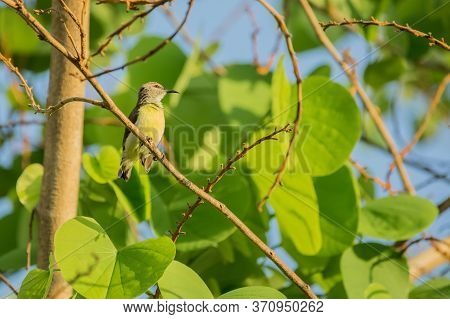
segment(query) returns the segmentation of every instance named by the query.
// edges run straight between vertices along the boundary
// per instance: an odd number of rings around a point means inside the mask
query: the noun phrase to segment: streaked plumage
[[[165,127],[164,109],[161,101],[167,93],[178,93],[173,90],[166,90],[163,86],[156,82],[150,82],[145,84],[140,89],[137,104],[130,114],[129,119],[146,135],[152,139],[156,146],[159,144],[163,136]],[[146,172],[150,170],[153,160],[153,156],[147,148],[140,143],[139,139],[135,136],[126,128],[123,139],[122,146],[123,153],[118,176],[126,181],[130,178],[133,165],[139,159]]]

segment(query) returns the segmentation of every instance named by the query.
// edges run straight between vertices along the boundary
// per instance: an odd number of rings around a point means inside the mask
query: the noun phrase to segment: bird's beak
[[[166,93],[174,93],[179,94],[179,92],[175,90],[171,89],[167,90],[166,89]]]

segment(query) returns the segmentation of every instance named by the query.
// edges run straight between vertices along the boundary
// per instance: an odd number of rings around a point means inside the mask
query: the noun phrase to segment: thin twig
[[[32,91],[32,87],[29,86],[27,82],[23,76],[20,72],[19,69],[12,64],[11,59],[7,58],[0,52],[0,60],[5,64],[7,68],[17,76],[21,83],[20,85],[24,88],[26,94],[30,102],[29,106],[33,108],[33,110],[37,113],[45,113],[45,109],[44,109],[37,104],[34,98],[33,92]]]
[[[0,274],[0,281],[2,281],[16,296],[18,295],[18,291],[17,290],[7,278],[1,273]]]
[[[84,31],[82,22],[79,21],[73,12],[67,5],[64,0],[59,0],[59,2],[63,10],[68,14],[71,19],[75,24],[79,30],[80,35],[81,49],[81,53],[78,54],[80,58],[84,61],[86,57],[86,49],[87,45],[86,40],[86,35]],[[77,47],[65,23],[66,22],[63,22],[69,37],[77,53]],[[82,0],[83,2],[83,13],[85,9],[86,11],[86,0]],[[82,17],[84,16],[83,14]]]
[[[177,35],[186,22],[193,6],[194,0],[189,0],[187,9],[184,17],[177,29],[168,37],[165,39],[155,47],[149,51],[145,54],[141,56],[131,60],[120,66],[108,69],[105,70],[96,74],[92,75],[92,77],[97,77],[119,70],[123,69],[131,65],[136,63],[146,61],[150,57],[155,54],[169,43],[171,42],[173,38]]]
[[[302,112],[302,81],[297,60],[290,33],[282,16],[269,4],[264,0],[256,0],[263,5],[266,9],[274,18],[284,36],[286,44],[292,64],[293,72],[295,76],[297,92],[296,101],[297,106],[295,120],[294,118],[293,130],[284,159],[279,167],[273,183],[264,197],[260,201],[258,204],[258,210],[261,211],[264,205],[277,186],[281,183],[282,177],[294,145],[295,139],[297,137],[299,129]]]
[[[142,19],[152,12],[152,11],[158,7],[156,5],[147,10],[134,15],[133,17],[121,25],[114,31],[107,36],[105,40],[99,47],[91,56],[92,57],[93,57],[99,54],[103,55],[104,51],[107,47],[112,41],[115,36],[119,37],[120,38],[122,33],[126,29],[128,28],[135,22],[139,19]]]
[[[61,108],[67,104],[73,102],[83,102],[98,106],[105,108],[105,103],[102,101],[81,97],[71,97],[63,100],[54,105],[48,106],[47,105],[46,112],[50,115],[52,115]]]
[[[192,182],[174,167],[157,147],[153,141],[140,131],[118,107],[97,80],[96,78],[92,77],[92,73],[86,66],[75,59],[56,38],[53,37],[29,12],[24,5],[18,5],[11,0],[0,0],[5,4],[16,11],[31,27],[38,35],[43,40],[49,43],[69,60],[83,75],[89,82],[103,100],[105,108],[115,115],[130,131],[133,134],[147,147],[154,156],[174,177],[178,182],[201,198],[207,202],[227,218],[251,241],[271,260],[277,265],[282,272],[310,298],[318,298],[308,285],[265,243],[223,203],[219,201]]]
[[[436,243],[440,243],[450,248],[450,243],[447,242],[443,240],[436,238],[432,236],[422,236],[422,237],[409,241],[404,242],[403,247],[398,247],[399,249],[399,253],[402,254],[403,254],[412,246],[425,241],[427,242]]]
[[[122,127],[122,124],[116,118],[106,117],[102,117],[100,118],[85,118],[84,120],[85,124],[91,124],[103,126],[107,126]],[[25,120],[21,119],[19,120],[13,121],[9,121],[3,124],[0,124],[0,129],[9,129],[17,126],[40,125],[44,125],[46,122],[46,120]]]
[[[275,136],[283,132],[290,132],[291,130],[289,124],[282,128],[274,130],[273,132],[259,139],[250,145],[244,144],[242,151],[237,151],[235,156],[227,161],[226,165],[221,164],[221,169],[213,180],[208,180],[208,184],[203,188],[206,193],[210,193],[212,189],[222,178],[228,171],[235,169],[233,166],[237,161],[241,159],[252,149],[258,145],[265,141],[272,140],[276,140]],[[188,204],[188,209],[183,213],[180,221],[178,221],[175,231],[172,232],[172,239],[175,243],[179,237],[183,233],[182,228],[192,215],[195,209],[203,203],[203,198],[199,198],[192,204]]]
[[[410,142],[400,151],[400,156],[403,158],[408,154],[419,141],[425,132],[432,118],[432,116],[438,105],[444,93],[447,86],[450,81],[450,74],[447,74],[440,83],[428,107],[425,115],[422,121]],[[390,177],[392,173],[395,168],[395,163],[391,163],[388,171],[386,180],[389,184]]]
[[[73,37],[65,22],[63,18],[61,16],[60,21],[62,25],[63,25],[69,39],[72,45],[75,52],[75,54],[81,61],[81,55],[77,48],[77,46]]]
[[[407,32],[417,37],[425,39],[429,41],[429,45],[432,46],[436,45],[446,50],[450,50],[450,46],[445,42],[444,38],[440,39],[440,40],[433,37],[431,33],[425,33],[421,31],[411,28],[408,24],[404,25],[399,24],[393,20],[392,22],[386,21],[381,21],[371,16],[371,20],[343,19],[345,20],[337,22],[335,21],[331,21],[324,23],[320,21],[320,25],[324,31],[330,27],[352,25],[361,25],[365,27],[369,26],[390,27],[396,28],[397,30]]]
[[[113,4],[118,3],[122,4],[126,4],[127,10],[138,10],[137,6],[142,5],[147,5],[158,6],[167,2],[173,1],[171,0],[97,0],[96,4],[107,4],[105,3]]]
[[[356,72],[353,72],[352,67],[342,57],[323,30],[312,8],[307,0],[298,0],[304,9],[308,19],[314,30],[318,38],[338,63],[346,74],[359,96],[364,106],[367,110],[381,135],[386,142],[391,153],[398,168],[400,176],[404,186],[408,193],[414,194],[415,190],[411,182],[407,171],[404,165],[403,160],[398,151],[394,141],[381,116],[376,105],[371,101],[368,95],[358,80]]]
[[[446,211],[450,206],[450,197],[447,197],[446,199],[437,205],[439,212],[440,213],[442,213]]]
[[[370,175],[364,167],[362,166],[357,162],[352,159],[349,159],[350,163],[354,166],[363,177],[367,179],[372,180],[377,184],[387,191],[389,194],[393,194],[394,192],[392,189],[390,184],[384,182],[379,178],[375,176]]]

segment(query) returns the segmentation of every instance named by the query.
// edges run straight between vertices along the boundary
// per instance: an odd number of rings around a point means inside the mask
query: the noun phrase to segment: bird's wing
[[[140,109],[136,106],[129,115],[128,117],[130,121],[134,124],[136,124],[138,116],[139,110]],[[130,131],[126,126],[123,138],[122,144],[123,150],[125,147],[125,142],[130,133]]]

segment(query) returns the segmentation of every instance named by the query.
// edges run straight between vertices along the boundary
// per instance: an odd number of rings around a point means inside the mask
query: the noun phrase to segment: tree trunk
[[[78,199],[82,146],[84,111],[83,103],[75,102],[68,104],[48,118],[45,128],[44,173],[39,203],[37,211],[38,227],[38,267],[42,269],[48,269],[50,254],[53,250],[53,243],[55,231],[66,221],[76,216]],[[47,105],[53,105],[66,98],[74,96],[84,96],[85,88],[85,82],[81,81],[76,68],[56,50],[52,47]],[[56,11],[52,13],[52,34],[71,51],[75,53],[74,44],[80,54],[82,49],[80,31],[78,26],[61,6],[61,0],[52,0],[52,6]],[[64,2],[82,26],[87,37],[88,32],[89,2],[85,0],[65,0]],[[49,294],[49,298],[64,298],[71,295],[71,288],[63,279],[60,272],[55,272],[51,289]],[[85,39],[85,47],[88,52],[87,39]],[[73,42],[68,35],[67,29],[71,34]]]

